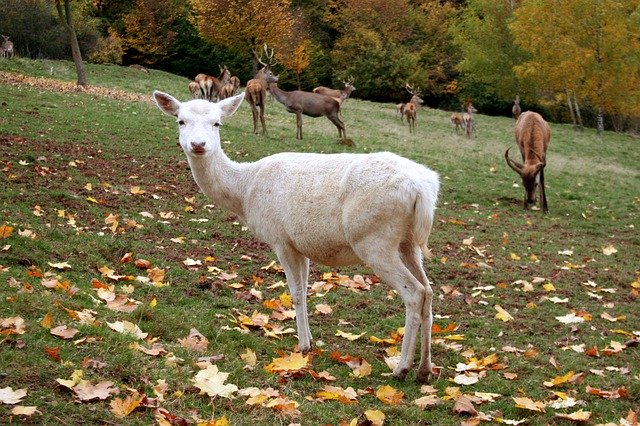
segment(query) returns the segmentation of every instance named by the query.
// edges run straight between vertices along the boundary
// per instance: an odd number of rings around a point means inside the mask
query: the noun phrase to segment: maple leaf
[[[382,426],[384,422],[385,418],[385,416],[383,412],[379,410],[366,410],[364,413],[365,418],[369,421],[372,426]]]
[[[426,409],[428,407],[432,407],[441,403],[441,399],[436,395],[427,395],[413,401],[413,403],[422,409]]]
[[[70,339],[74,337],[79,331],[80,330],[64,325],[62,325],[51,329],[50,332],[51,334],[61,338],[64,339]]]
[[[187,349],[191,349],[197,351],[203,352],[207,351],[209,340],[203,335],[195,328],[191,328],[190,333],[187,337],[182,339],[178,339],[179,344]]]
[[[240,354],[240,358],[244,361],[246,365],[243,367],[248,370],[253,370],[255,367],[257,363],[257,357],[255,352],[249,348],[247,348],[244,353]]]
[[[464,414],[474,416],[478,414],[478,413],[470,399],[466,395],[461,395],[454,399],[455,403],[453,408],[453,412],[457,414]]]
[[[116,398],[110,402],[111,412],[118,418],[123,418],[127,416],[132,412],[141,404],[142,398],[139,398],[137,394],[128,396],[124,399]]]
[[[552,381],[546,381],[542,383],[547,387],[552,387],[557,386],[557,385],[566,383],[571,380],[574,376],[576,374],[572,371],[569,371],[569,372],[562,376],[558,376],[551,380]]]
[[[21,317],[18,316],[5,318],[0,319],[0,334],[24,334],[26,331],[26,321]]]
[[[151,356],[158,356],[167,353],[167,352],[161,343],[154,343],[151,348],[144,347],[137,342],[133,342],[129,345],[131,349],[137,350]]]
[[[226,384],[224,383],[227,379],[230,373],[220,372],[216,365],[210,365],[205,369],[199,371],[193,380],[194,385],[200,389],[201,394],[205,393],[211,397],[219,396],[230,399],[233,393],[237,392],[238,388],[235,384]]]
[[[117,332],[124,334],[130,335],[139,339],[145,339],[148,335],[148,333],[144,333],[137,325],[125,320],[126,321],[117,321],[112,323],[107,322],[108,327]]]
[[[322,401],[331,400],[337,400],[345,404],[353,404],[357,403],[357,393],[351,386],[345,389],[340,387],[335,386],[325,385],[322,389],[316,392],[316,397]]]
[[[72,388],[79,401],[89,401],[95,399],[103,400],[108,398],[112,395],[118,394],[120,390],[112,387],[113,382],[109,381],[104,381],[94,384],[87,380],[82,380]]]
[[[535,402],[531,399],[527,397],[512,397],[512,398],[516,404],[516,408],[520,408],[538,412],[545,412],[545,403],[541,401],[535,401]]]
[[[284,375],[294,374],[302,372],[308,366],[309,360],[309,355],[304,355],[299,352],[294,352],[289,355],[281,358],[274,358],[270,364],[264,367],[266,371],[277,374]]]
[[[35,406],[16,406],[11,409],[11,414],[15,416],[31,416],[36,413],[42,414],[41,413]]]
[[[0,238],[3,239],[9,238],[14,228],[5,224],[4,224],[0,226]]]
[[[27,393],[27,389],[19,389],[14,391],[11,387],[6,387],[0,390],[0,402],[11,405],[19,403],[21,399],[25,397]]]
[[[385,404],[393,405],[397,405],[401,403],[404,396],[404,392],[396,390],[396,389],[388,385],[383,385],[376,390],[375,394],[378,399]]]

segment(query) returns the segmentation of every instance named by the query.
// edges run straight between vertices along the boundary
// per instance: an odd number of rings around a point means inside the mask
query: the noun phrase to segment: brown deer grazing
[[[221,100],[235,95],[240,85],[240,79],[236,76],[231,76],[228,83],[226,84],[220,89],[219,98]]]
[[[459,131],[462,130],[463,126],[463,117],[461,113],[453,113],[450,118],[451,123],[454,127],[456,134],[459,134]]]
[[[403,115],[406,116],[410,131],[411,133],[415,128],[415,124],[417,113],[417,107],[423,103],[423,99],[421,97],[421,93],[419,88],[413,89],[413,87],[406,83],[405,88],[412,96],[411,100],[405,104],[403,111]]]
[[[313,92],[329,96],[337,100],[341,105],[343,101],[349,98],[352,92],[357,89],[353,85],[354,80],[351,76],[345,81],[341,81],[344,85],[344,89],[341,90],[333,89],[322,86],[317,87],[313,89]]]
[[[471,139],[475,131],[475,122],[474,115],[477,111],[470,102],[466,108],[465,112],[462,115],[462,119],[467,139]]]
[[[266,91],[270,83],[274,83],[278,81],[278,77],[273,74],[271,67],[277,63],[273,60],[274,50],[269,50],[266,43],[263,48],[266,58],[266,64],[262,59],[262,55],[258,56],[254,50],[254,54],[258,62],[264,66],[254,76],[254,78],[248,81],[245,90],[245,100],[251,105],[253,120],[253,133],[257,134],[257,122],[259,117],[262,127],[262,134],[267,134],[264,112],[266,96]]]
[[[517,120],[522,112],[520,104],[520,99],[519,95],[516,95],[516,97],[514,100],[514,104],[512,108],[512,114],[515,120],[516,119]]]
[[[226,66],[219,66],[221,72],[218,78],[201,73],[195,77],[194,81],[199,84],[202,94],[202,98],[211,102],[217,101],[220,89],[229,81],[230,73]]]
[[[346,132],[344,123],[339,119],[340,107],[340,103],[332,97],[316,93],[297,90],[289,92],[283,90],[278,87],[276,83],[271,83],[268,88],[278,102],[283,104],[288,112],[296,114],[297,122],[297,139],[302,139],[302,114],[312,117],[326,116],[337,128],[340,138],[346,139]]]
[[[1,45],[0,46],[0,57],[14,58],[14,46],[13,42],[9,40],[10,36],[2,35],[3,40]]]
[[[515,132],[516,143],[522,156],[523,164],[518,163],[509,158],[509,148],[505,153],[505,159],[508,165],[521,176],[523,185],[525,189],[524,202],[524,210],[528,209],[528,206],[535,203],[536,188],[539,187],[539,196],[541,207],[544,213],[548,213],[548,209],[544,181],[544,170],[546,163],[546,154],[550,141],[550,127],[540,114],[528,111],[521,114],[516,123]]]

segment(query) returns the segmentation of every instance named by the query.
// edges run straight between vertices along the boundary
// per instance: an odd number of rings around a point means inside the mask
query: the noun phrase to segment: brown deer
[[[219,98],[221,100],[235,95],[240,85],[240,79],[236,76],[231,76],[228,83],[226,84],[220,89]]]
[[[341,90],[328,88],[323,86],[320,86],[313,89],[313,92],[329,96],[337,100],[340,104],[350,97],[351,93],[357,89],[353,86],[354,78],[350,76],[346,81],[341,81],[344,85],[344,89]]]
[[[405,104],[403,111],[403,116],[406,116],[410,131],[411,133],[415,128],[415,124],[417,113],[417,107],[423,103],[423,99],[421,97],[421,93],[419,88],[414,89],[414,88],[406,82],[405,88],[412,96],[410,101]]]
[[[341,139],[346,139],[346,132],[344,123],[339,119],[340,107],[340,103],[332,97],[316,93],[297,90],[289,92],[283,90],[278,87],[276,83],[271,83],[268,88],[276,100],[283,104],[288,112],[296,114],[297,122],[297,130],[296,139],[302,139],[302,114],[312,117],[326,116],[337,128]]]
[[[195,78],[194,81],[199,84],[202,94],[202,98],[211,102],[217,101],[220,89],[229,81],[230,73],[226,66],[219,66],[221,73],[217,78],[203,73],[198,74]]]
[[[0,57],[14,58],[14,46],[13,42],[9,40],[10,36],[2,35],[3,40],[1,45],[0,46]]]
[[[477,108],[476,110],[470,102],[465,109],[465,111],[462,115],[462,121],[464,126],[467,139],[471,139],[471,138],[475,132],[475,120],[473,114],[477,112]]]
[[[463,117],[461,113],[455,113],[451,114],[450,120],[452,124],[454,127],[456,134],[459,134],[459,129],[460,131],[463,127]]]
[[[512,108],[512,114],[515,120],[516,119],[517,120],[522,112],[520,104],[520,99],[519,95],[516,95],[516,97],[514,100],[514,104]]]
[[[278,77],[273,74],[271,67],[277,63],[273,58],[274,54],[274,49],[269,50],[266,43],[263,48],[267,63],[263,62],[262,55],[258,56],[254,50],[254,55],[259,63],[264,66],[254,75],[254,78],[248,81],[245,90],[246,95],[245,100],[251,105],[253,120],[253,134],[257,133],[257,125],[258,117],[261,123],[263,135],[267,133],[264,112],[266,96],[266,92],[270,83],[274,83],[278,81]]]
[[[200,86],[197,82],[193,81],[191,81],[188,86],[190,92],[192,96],[192,99],[202,99],[202,92]]]
[[[550,141],[550,127],[540,114],[528,111],[521,114],[516,123],[515,132],[516,143],[520,151],[523,160],[523,164],[518,163],[509,158],[509,148],[505,153],[505,160],[510,167],[521,176],[525,190],[524,201],[524,209],[527,210],[529,205],[535,203],[536,188],[539,187],[539,195],[541,207],[544,213],[548,213],[547,199],[546,199],[544,179],[544,170],[546,163],[546,154]]]

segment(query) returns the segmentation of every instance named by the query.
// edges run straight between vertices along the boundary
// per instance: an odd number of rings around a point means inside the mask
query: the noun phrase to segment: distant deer
[[[519,95],[516,95],[516,97],[514,100],[514,104],[512,108],[512,112],[513,118],[517,120],[519,117],[522,111],[520,104],[520,99]]]
[[[10,36],[2,35],[3,41],[1,45],[0,46],[1,57],[13,58],[14,56],[14,46],[13,42],[9,40]]]
[[[340,138],[346,139],[346,132],[344,123],[339,119],[340,104],[337,100],[329,96],[316,93],[297,90],[289,92],[283,90],[278,87],[276,83],[271,83],[268,88],[278,102],[283,104],[288,112],[296,114],[297,122],[297,130],[296,139],[302,139],[302,114],[312,117],[326,116],[337,128]]]
[[[197,82],[193,81],[191,81],[188,86],[190,92],[192,96],[192,99],[202,99],[203,95],[200,86]]]
[[[477,111],[470,102],[466,107],[466,111],[462,115],[462,119],[467,139],[471,139],[475,131],[475,122],[474,115]]]
[[[217,101],[220,89],[229,81],[230,73],[226,66],[219,66],[221,72],[218,78],[201,73],[195,77],[194,81],[199,84],[202,94],[202,98],[211,102]]]
[[[456,134],[459,134],[459,132],[463,127],[463,115],[460,113],[455,112],[451,115],[450,120],[452,124],[454,127]]]
[[[417,113],[417,107],[423,103],[423,99],[421,97],[421,93],[419,88],[414,89],[414,88],[406,82],[405,88],[412,96],[410,101],[405,104],[403,111],[403,115],[406,116],[410,131],[411,133],[415,128],[415,124]]]
[[[240,85],[240,79],[236,76],[231,76],[228,83],[226,84],[220,89],[219,98],[221,100],[235,95]]]
[[[266,92],[270,83],[274,83],[278,81],[278,77],[273,74],[271,67],[277,63],[273,58],[274,54],[274,49],[269,50],[267,44],[264,44],[263,50],[265,55],[265,60],[268,62],[263,62],[262,53],[259,57],[255,51],[253,53],[259,63],[264,66],[254,76],[254,78],[248,81],[245,90],[246,95],[245,100],[251,105],[253,120],[253,134],[257,133],[257,123],[259,117],[262,127],[262,135],[267,133],[264,113]]]
[[[344,89],[341,90],[333,89],[322,86],[317,87],[313,89],[313,92],[329,96],[337,100],[340,104],[350,97],[351,93],[356,89],[354,85],[353,87],[354,78],[350,76],[346,81],[344,79],[342,82],[344,85]]]

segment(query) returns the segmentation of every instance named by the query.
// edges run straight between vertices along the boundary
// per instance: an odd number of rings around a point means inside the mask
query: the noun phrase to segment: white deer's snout
[[[200,140],[195,140],[190,142],[190,146],[192,153],[197,154],[204,154],[206,151],[205,147],[206,145],[206,141]]]

